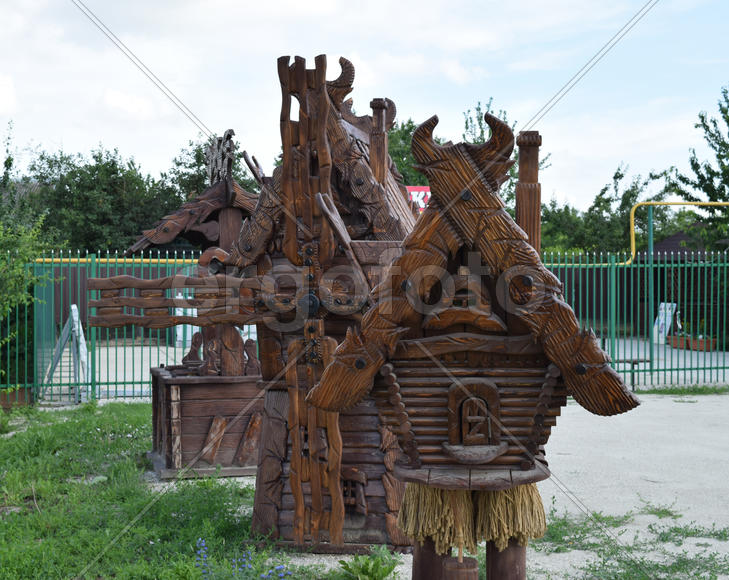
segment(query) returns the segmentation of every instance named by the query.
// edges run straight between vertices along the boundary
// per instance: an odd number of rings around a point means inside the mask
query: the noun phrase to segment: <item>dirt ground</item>
[[[587,512],[599,512],[608,515],[636,514],[622,529],[610,530],[615,542],[631,542],[658,519],[644,513],[647,504],[654,506],[669,506],[681,516],[671,522],[721,528],[729,526],[729,465],[726,448],[729,441],[729,395],[705,395],[690,397],[659,395],[641,396],[642,405],[629,413],[614,417],[596,417],[572,402],[565,408],[546,448],[553,478],[538,484],[547,511],[553,503],[558,513],[568,512],[578,517]],[[529,547],[527,559],[530,578],[562,578],[573,573],[595,554],[578,550],[556,553],[535,550]],[[681,546],[681,550],[709,549],[720,554],[729,554],[729,542],[691,538]],[[318,561],[334,567],[341,556],[310,556],[294,559],[307,562]],[[397,568],[401,578],[410,578],[411,556],[405,556],[403,564]]]

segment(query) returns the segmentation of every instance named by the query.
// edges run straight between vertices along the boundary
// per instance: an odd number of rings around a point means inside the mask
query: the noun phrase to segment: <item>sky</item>
[[[494,108],[507,110],[508,118],[522,128],[647,2],[637,1],[572,0],[371,2],[327,0],[254,2],[217,0],[207,2],[84,0],[86,6],[214,133],[234,128],[241,149],[255,155],[268,173],[280,148],[280,91],[275,60],[281,55],[304,56],[312,69],[315,55],[328,54],[328,79],[339,76],[338,56],[346,56],[356,67],[354,108],[360,115],[368,111],[371,98],[388,96],[396,103],[399,119],[420,122],[437,113],[441,121],[435,134],[455,142],[462,139],[465,111],[492,98]],[[700,131],[693,127],[701,110],[716,114],[721,87],[729,85],[729,55],[726,38],[729,4],[726,0],[661,0],[533,127],[543,135],[543,154],[551,153],[551,166],[541,173],[542,197],[586,209],[620,164],[627,164],[630,176],[675,166],[686,170],[691,147],[702,157],[709,155]],[[33,149],[87,153],[99,146],[118,149],[125,158],[133,157],[143,170],[155,176],[170,167],[176,154],[201,132],[84,15],[71,0],[0,0],[0,135],[13,122],[12,138],[21,167],[31,158]]]

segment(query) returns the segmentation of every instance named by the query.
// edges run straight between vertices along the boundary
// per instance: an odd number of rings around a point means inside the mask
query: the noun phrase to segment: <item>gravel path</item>
[[[639,513],[646,504],[671,506],[683,516],[670,522],[685,524],[693,521],[702,526],[729,527],[729,509],[726,504],[729,493],[729,463],[725,449],[729,441],[729,395],[705,395],[693,397],[679,397],[663,395],[646,395],[641,397],[642,405],[629,413],[615,417],[596,417],[572,402],[564,409],[547,447],[547,457],[554,477],[539,484],[545,508],[549,509],[553,498],[557,513],[581,514],[586,511],[620,516],[631,511],[637,514],[624,529],[627,533],[618,536],[621,543],[631,541],[636,533],[640,534],[657,518]],[[594,553],[579,551],[547,554],[530,549],[527,557],[530,578],[561,578],[585,563]],[[696,543],[722,554],[729,553],[729,542],[687,540],[681,549],[691,551]],[[297,563],[322,563],[329,567],[335,567],[341,556],[307,555],[292,558]],[[410,579],[411,556],[404,556],[403,564],[397,569],[401,578]]]

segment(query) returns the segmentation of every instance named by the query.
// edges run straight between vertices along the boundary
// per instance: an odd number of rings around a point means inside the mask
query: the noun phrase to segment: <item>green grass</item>
[[[678,519],[682,516],[678,511],[674,509],[675,501],[674,504],[668,505],[654,504],[644,499],[643,497],[639,496],[641,503],[643,503],[643,507],[639,512],[643,514],[655,516],[660,519]]]
[[[254,489],[223,478],[177,481],[163,491],[155,491],[143,477],[151,467],[145,453],[151,449],[151,405],[147,403],[113,403],[98,407],[91,402],[73,410],[43,412],[27,407],[8,416],[8,428],[16,433],[0,442],[0,579],[108,578],[131,579],[259,578],[336,579],[353,577],[344,566],[329,572],[318,566],[293,566],[287,555],[250,531]],[[349,568],[375,571],[380,575],[396,560],[377,551],[370,557],[362,557]]]
[[[381,549],[368,557],[354,558],[328,572],[322,566],[292,566],[287,555],[250,531],[253,490],[226,479],[180,480],[164,493],[155,492],[143,476],[150,466],[145,454],[151,447],[151,405],[115,403],[99,407],[89,403],[75,410],[46,412],[29,409],[15,411],[7,420],[14,435],[0,439],[0,580],[22,578],[50,579],[76,577],[93,562],[82,578],[176,579],[281,577],[338,580],[360,576],[385,578],[397,560]],[[616,516],[597,512],[578,516],[558,513],[553,503],[548,515],[547,535],[531,544],[542,556],[579,549],[588,553],[583,564],[568,573],[569,578],[711,578],[729,574],[729,544],[717,551],[717,542],[729,542],[729,528],[684,523],[674,505],[656,505],[642,499],[641,509]],[[651,520],[635,533],[638,516]]]
[[[558,514],[555,506],[554,499],[547,516],[548,522],[547,532],[544,537],[534,540],[531,544],[535,550],[550,553],[557,553],[575,550],[594,550],[601,546],[602,539],[598,537],[605,530],[619,528],[633,520],[632,512],[618,516],[606,515],[599,512],[594,512],[589,515],[574,516],[566,512]]]
[[[268,548],[255,550],[250,518],[254,490],[222,479],[182,480],[161,494],[152,491],[142,475],[150,467],[145,455],[151,447],[151,405],[115,403],[99,407],[89,403],[73,411],[27,412],[25,430],[1,441],[0,452],[0,579],[75,577],[103,551],[103,556],[82,576],[88,578],[201,578],[201,569],[196,564],[199,538],[205,539],[208,565],[217,578],[259,576],[282,562],[285,556]],[[232,561],[247,554],[251,567],[233,576]],[[144,514],[124,533],[124,527],[140,514]],[[305,577],[310,571],[297,569],[297,577]]]
[[[570,573],[559,574],[559,578],[642,579],[716,578],[729,573],[729,556],[725,547],[720,552],[710,551],[711,543],[695,542],[696,548],[677,552],[670,546],[682,546],[685,540],[691,538],[711,539],[715,541],[729,542],[729,528],[705,527],[692,522],[686,525],[666,524],[664,520],[675,520],[683,517],[672,506],[655,505],[640,498],[644,505],[639,514],[654,517],[658,520],[649,524],[642,534],[635,532],[631,538],[625,526],[635,521],[632,511],[623,515],[609,516],[599,513],[588,515],[557,514],[554,504],[549,511],[547,533],[544,538],[531,542],[532,548],[546,554],[580,550],[592,553],[582,566]],[[539,573],[539,577],[547,577],[546,573]]]
[[[697,386],[670,386],[658,388],[637,389],[635,394],[655,394],[681,396],[708,395],[724,394],[729,393],[729,386],[695,385]]]

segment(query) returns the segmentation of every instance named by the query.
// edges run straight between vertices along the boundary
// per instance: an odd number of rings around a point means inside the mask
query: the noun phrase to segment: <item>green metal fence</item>
[[[0,336],[10,336],[9,342],[0,349],[0,389],[7,392],[2,396],[11,403],[26,399],[30,393],[35,400],[47,403],[72,403],[94,398],[134,398],[150,396],[150,367],[178,364],[189,349],[192,335],[197,329],[189,324],[168,329],[145,329],[132,325],[117,329],[89,328],[87,322],[89,294],[86,283],[88,278],[127,275],[148,279],[180,274],[193,276],[199,252],[152,252],[126,259],[119,252],[83,253],[66,251],[45,256],[29,266],[42,281],[33,287],[35,302],[27,307],[21,306],[10,311],[0,323]],[[246,327],[241,331],[245,338],[255,338],[255,327]]]
[[[150,366],[178,364],[188,349],[194,328],[187,326],[153,331],[133,326],[117,329],[89,328],[86,323],[88,298],[85,281],[90,277],[105,277],[123,274],[144,278],[155,278],[177,274],[192,274],[198,254],[189,252],[164,253],[154,252],[126,259],[118,253],[53,253],[28,266],[42,281],[33,288],[35,303],[8,311],[0,322],[0,390],[3,400],[20,402],[31,395],[36,401],[69,403],[92,398],[148,397],[150,392]],[[726,383],[728,364],[727,253],[688,252],[665,254],[638,254],[632,261],[627,254],[546,254],[543,261],[563,282],[565,296],[585,328],[592,328],[626,382],[637,387]],[[243,334],[255,337],[255,327],[247,327]],[[74,318],[72,304],[79,314]]]

